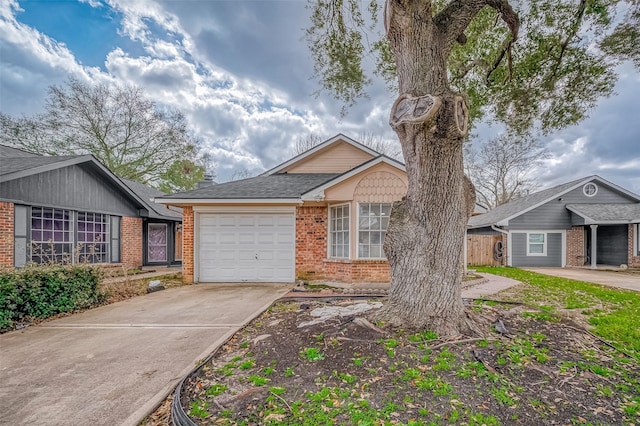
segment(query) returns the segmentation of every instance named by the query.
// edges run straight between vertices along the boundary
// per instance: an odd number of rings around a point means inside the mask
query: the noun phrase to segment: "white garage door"
[[[293,282],[295,277],[295,214],[285,213],[199,213],[198,274],[198,282]]]

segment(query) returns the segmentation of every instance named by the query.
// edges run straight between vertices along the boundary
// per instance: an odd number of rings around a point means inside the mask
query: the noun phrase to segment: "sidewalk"
[[[351,284],[339,283],[325,283],[332,288],[319,291],[296,291],[295,289],[286,294],[283,298],[306,298],[310,299],[314,298],[333,297],[378,297],[387,295],[389,287],[389,283],[355,283]],[[481,298],[489,296],[516,285],[520,284],[520,282],[509,278],[488,274],[484,274],[476,273],[484,278],[478,280],[479,284],[468,286],[462,290],[462,298]]]

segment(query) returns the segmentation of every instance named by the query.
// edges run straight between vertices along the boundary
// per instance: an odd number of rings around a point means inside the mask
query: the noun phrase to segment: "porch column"
[[[598,225],[590,225],[591,229],[591,269],[597,269],[597,231]]]

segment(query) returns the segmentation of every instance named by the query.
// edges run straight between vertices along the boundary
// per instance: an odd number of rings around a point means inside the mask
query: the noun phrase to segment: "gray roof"
[[[514,216],[537,205],[545,202],[545,200],[552,198],[563,192],[568,190],[574,186],[593,177],[588,178],[583,178],[572,181],[541,191],[528,195],[497,207],[483,214],[471,217],[468,223],[469,228],[479,228],[494,225],[501,221]]]
[[[0,158],[11,157],[11,158],[20,157],[37,157],[41,154],[37,154],[20,149],[4,145],[0,145]]]
[[[305,193],[338,176],[340,174],[330,173],[296,174],[283,173],[256,177],[213,185],[188,191],[157,198],[170,199],[296,199]]]
[[[72,159],[74,159],[83,156],[19,156],[15,157],[0,155],[0,175],[7,175],[13,173],[34,169],[40,167],[52,165]]]
[[[629,223],[640,223],[640,203],[632,204],[569,204],[565,207],[569,210],[585,219],[585,224],[612,223],[624,224]]]
[[[153,198],[166,195],[164,193],[156,189],[132,180],[121,178],[119,179],[144,202],[149,209],[150,217],[174,220],[182,220],[182,215],[177,211],[172,210],[165,206],[157,204],[152,201]]]

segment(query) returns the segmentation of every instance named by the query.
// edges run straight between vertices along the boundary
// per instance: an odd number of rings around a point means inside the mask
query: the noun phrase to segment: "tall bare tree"
[[[535,170],[549,154],[546,149],[538,140],[531,138],[520,138],[516,136],[505,134],[481,144],[479,148],[474,150],[470,147],[465,152],[465,165],[467,173],[474,184],[479,203],[487,207],[492,208],[524,196],[538,187],[534,174]]]
[[[209,158],[200,151],[200,143],[190,132],[186,119],[181,112],[160,107],[145,97],[141,89],[136,87],[115,87],[102,84],[92,85],[71,78],[65,86],[50,86],[44,114],[16,119],[4,114],[0,115],[0,137],[3,142],[34,152],[51,155],[93,154],[116,175],[167,190],[181,190],[193,188],[203,175],[205,166],[209,165]]]
[[[380,135],[375,134],[372,132],[362,132],[355,140],[381,154],[397,159],[401,159],[402,155],[399,144],[395,141],[386,139]],[[293,149],[294,155],[298,155],[305,152],[326,140],[327,139],[315,133],[311,133],[297,139]]]
[[[445,336],[454,336],[475,326],[464,310],[461,295],[461,270],[465,227],[474,204],[474,188],[463,172],[463,144],[473,120],[488,114],[514,131],[525,134],[535,129],[548,131],[579,122],[601,97],[611,94],[616,78],[613,68],[616,60],[638,53],[616,50],[617,58],[599,48],[614,22],[629,20],[640,5],[634,0],[601,2],[589,0],[531,0],[517,3],[517,12],[507,0],[386,0],[383,13],[384,37],[373,45],[380,54],[377,72],[393,82],[399,94],[391,110],[390,124],[400,140],[408,177],[408,191],[403,201],[394,205],[384,247],[391,269],[390,298],[380,316],[395,324],[431,329]],[[363,56],[369,52],[366,44],[380,12],[379,4],[373,0],[366,6],[373,19],[365,18],[360,0],[315,0],[311,2],[312,15],[307,37],[317,73],[323,86],[349,106],[365,94],[370,78],[364,67]],[[626,29],[625,36],[638,37],[631,28]],[[625,31],[619,25],[612,32]]]

